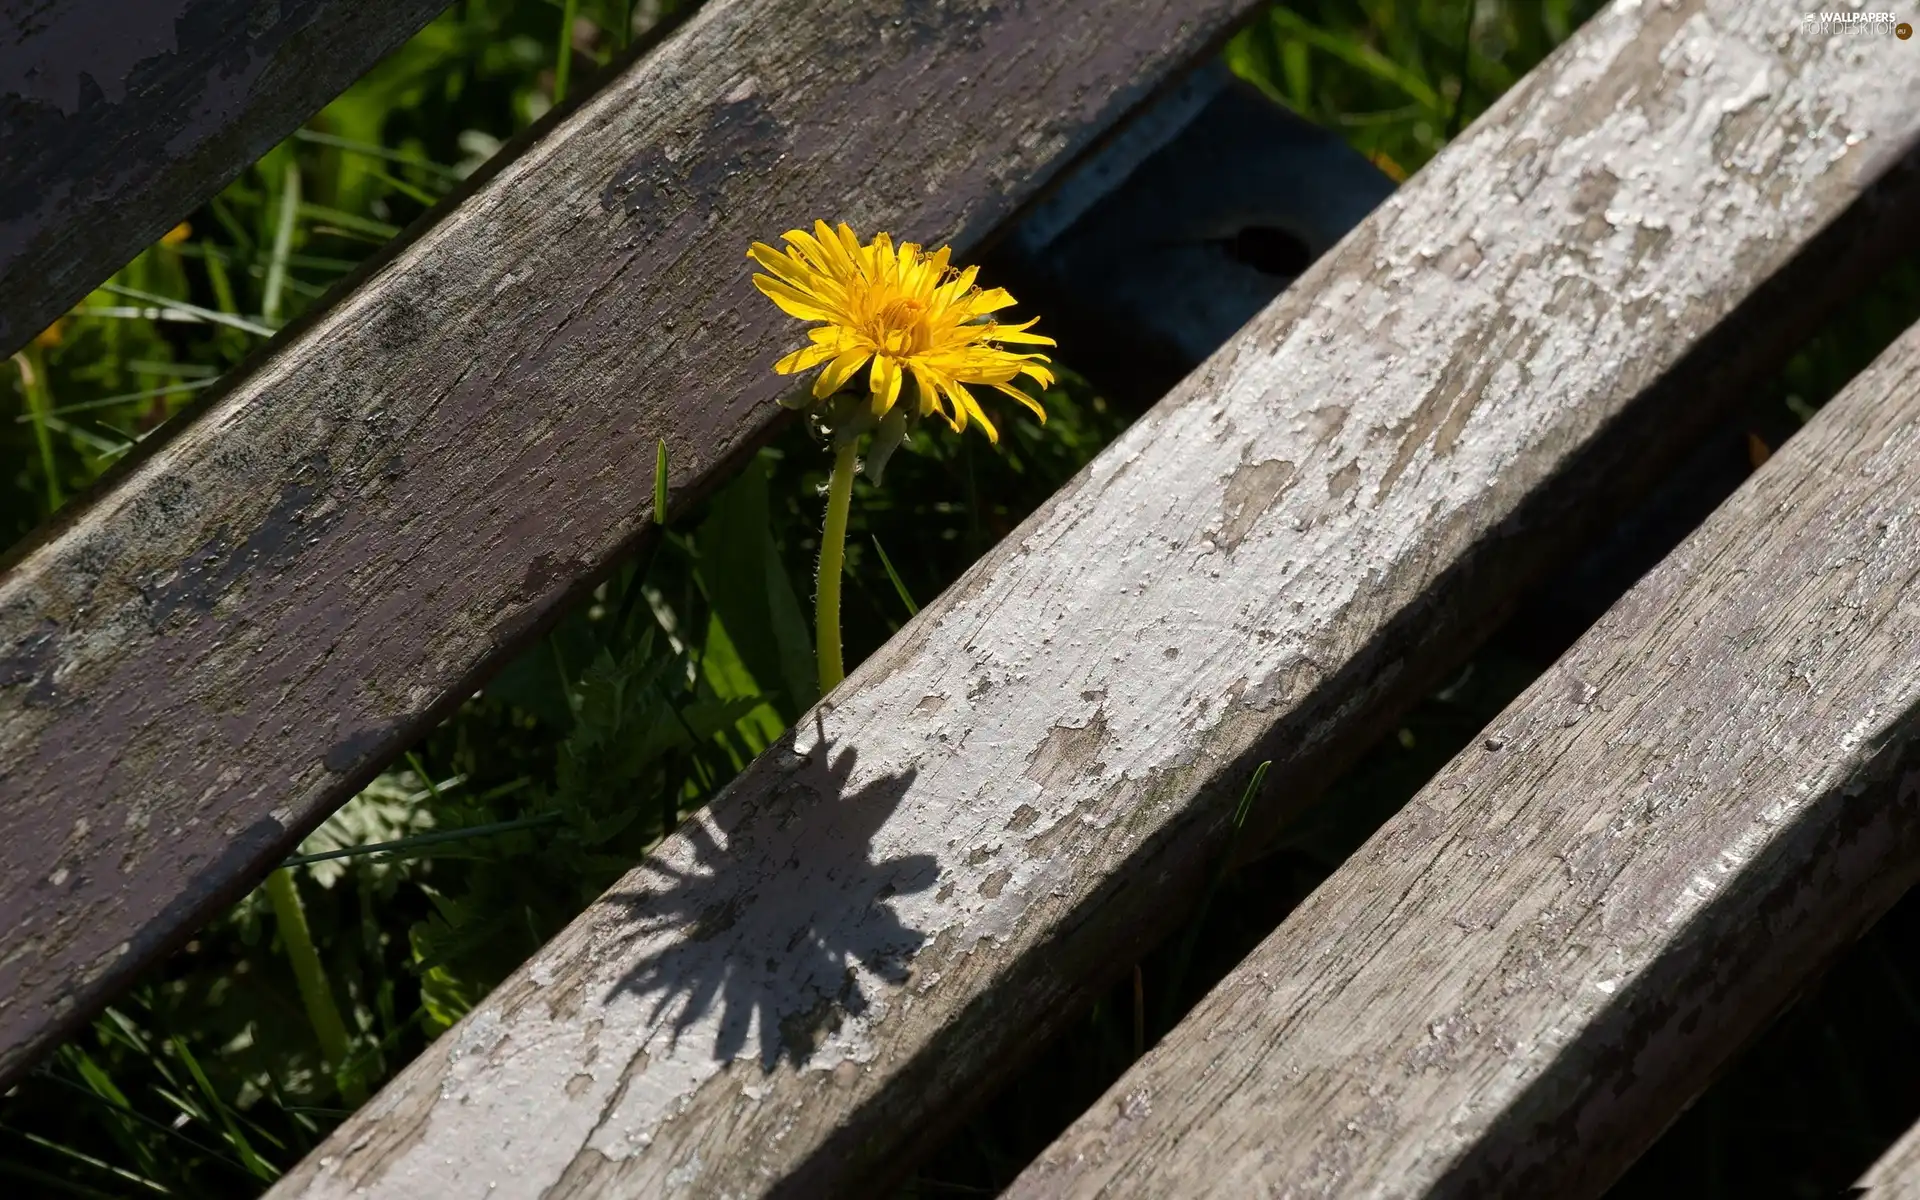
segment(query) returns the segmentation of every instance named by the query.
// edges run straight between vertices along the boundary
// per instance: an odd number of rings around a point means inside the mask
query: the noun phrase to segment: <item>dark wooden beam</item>
[[[0,357],[16,350],[219,190],[445,8],[449,0],[132,0],[6,0],[0,12]]]

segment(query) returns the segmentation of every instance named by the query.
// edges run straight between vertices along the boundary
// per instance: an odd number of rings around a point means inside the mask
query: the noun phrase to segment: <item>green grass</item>
[[[268,898],[257,892],[221,915],[0,1101],[0,1171],[45,1194],[254,1197],[346,1115],[346,1096],[379,1086],[771,742],[815,697],[807,613],[828,455],[799,423],[715,497],[679,518],[646,562],[630,563],[307,841],[291,869],[319,972],[345,1026],[346,1050],[323,1056]],[[693,0],[464,0],[24,351],[5,378],[16,419],[0,423],[0,530],[21,537],[344,276],[628,43],[624,14],[667,18]],[[1551,659],[1551,649],[1507,639],[1488,648],[1462,680],[1412,713],[1276,851],[1215,880],[1204,915],[1143,961],[915,1176],[909,1194],[952,1195],[999,1188],[1401,802]],[[1308,0],[1260,17],[1226,48],[1227,61],[1277,99],[1336,128],[1391,172],[1412,172],[1576,26],[1593,5],[1560,0]],[[1105,446],[1128,420],[1070,370],[1047,399],[1049,425],[1010,418],[999,449],[979,439],[917,434],[878,488],[856,481],[843,606],[849,664],[861,660]],[[1773,445],[1920,309],[1920,276],[1898,274],[1754,402],[1754,429]],[[1743,1129],[1739,1099],[1718,1108],[1721,1146]]]

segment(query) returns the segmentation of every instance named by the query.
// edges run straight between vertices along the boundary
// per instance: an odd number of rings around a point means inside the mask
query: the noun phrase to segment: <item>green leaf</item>
[[[919,608],[912,598],[904,583],[881,544],[876,534],[872,538],[874,547],[886,573],[898,596],[907,610],[910,617],[917,615]]]
[[[656,525],[664,529],[668,523],[669,479],[669,454],[667,444],[662,437],[658,440],[655,469],[653,493],[654,499],[654,518]]]
[[[766,469],[758,458],[712,500],[709,514],[695,535],[702,554],[697,568],[707,599],[748,673],[768,692],[778,694],[780,714],[790,723],[818,697],[812,646],[807,624],[772,537]]]
[[[747,701],[747,708],[736,723],[741,736],[747,739],[755,755],[780,737],[786,728],[777,711],[764,700],[764,690],[741,659],[719,614],[710,615],[708,630],[700,665],[703,677],[719,698],[728,701]]]
[[[185,1065],[212,1112],[220,1118],[227,1142],[250,1172],[262,1180],[271,1181],[279,1177],[281,1172],[259,1156],[241,1129],[232,1112],[215,1091],[204,1071],[183,1040],[177,1036],[171,1039],[172,1048]]]

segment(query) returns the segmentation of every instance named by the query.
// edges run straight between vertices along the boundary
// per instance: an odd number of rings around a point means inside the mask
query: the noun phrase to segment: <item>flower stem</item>
[[[333,1000],[326,974],[315,948],[291,872],[284,868],[273,871],[264,884],[308,1017],[327,1063],[336,1074],[343,1100],[356,1107],[367,1098],[357,1075],[345,1070],[350,1049],[344,1025]]]
[[[829,481],[827,513],[822,539],[816,597],[816,639],[819,685],[823,696],[844,679],[841,641],[840,604],[845,538],[856,459],[854,442],[850,439],[837,448]]]

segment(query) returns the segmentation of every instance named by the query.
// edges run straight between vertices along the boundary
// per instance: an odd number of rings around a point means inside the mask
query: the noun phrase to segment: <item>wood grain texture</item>
[[[1083,1002],[1169,927],[1212,862],[1225,816],[1253,761],[1274,758],[1262,823],[1311,793],[1395,708],[1464,656],[1510,600],[1633,475],[1684,444],[1686,431],[1788,348],[1835,282],[1888,253],[1913,210],[1916,80],[1857,43],[1784,41],[1773,17],[1737,0],[1609,9],[856,672],[818,709],[277,1185],[274,1197],[869,1195],[880,1190]],[[1875,177],[1900,181],[1892,193],[1861,194]]]
[[[6,0],[0,15],[0,356],[13,352],[221,188],[446,7],[448,0],[125,0]]]
[[[813,0],[717,0],[398,251],[360,287],[279,340],[232,385],[92,504],[43,532],[0,582],[0,872],[0,1080],[262,872],[587,586],[647,527],[655,438],[669,441],[679,503],[766,437],[779,411],[771,362],[800,335],[750,284],[745,247],[822,213],[919,240],[974,243],[1164,75],[1198,56],[1252,0],[884,0],[822,7]]]
[[[1920,876],[1920,325],[1862,375],[1499,717],[1020,1177],[1010,1197],[1186,1195],[1552,1197],[1597,1196],[1815,973],[1838,956]]]
[[[1855,1185],[1860,1200],[1913,1200],[1920,1195],[1920,1125],[1916,1125],[1884,1152]]]

